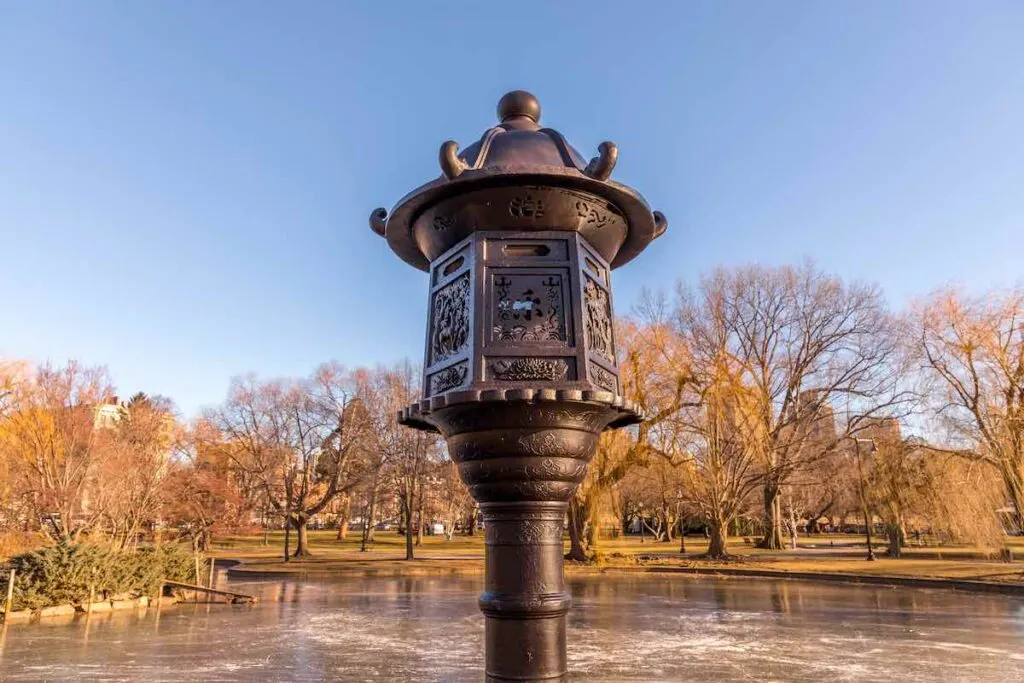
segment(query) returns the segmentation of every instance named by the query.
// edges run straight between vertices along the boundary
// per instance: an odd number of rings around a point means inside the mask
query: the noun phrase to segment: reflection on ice
[[[573,581],[574,608],[570,615],[569,658],[574,680],[701,681],[898,681],[989,682],[1024,679],[1024,601],[1012,598],[920,590],[817,585],[791,582],[716,580],[675,577],[606,577]],[[234,584],[263,598],[258,606],[179,606],[161,613],[107,614],[42,625],[12,625],[0,637],[0,680],[211,681],[397,681],[408,680],[477,681],[481,678],[483,621],[475,606],[481,579],[387,579],[322,582],[266,581]]]

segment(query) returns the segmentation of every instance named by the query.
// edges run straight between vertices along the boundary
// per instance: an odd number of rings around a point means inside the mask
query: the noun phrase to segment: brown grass
[[[912,547],[905,549],[903,559],[890,559],[883,556],[884,546],[877,547],[878,560],[868,563],[864,558],[865,541],[861,536],[807,537],[800,542],[798,550],[769,552],[746,545],[742,539],[731,539],[730,550],[736,556],[725,562],[697,559],[708,547],[703,538],[687,538],[687,554],[678,554],[678,543],[641,542],[636,536],[602,541],[602,557],[598,566],[567,563],[569,574],[592,572],[596,569],[682,567],[701,569],[753,569],[783,573],[797,572],[989,581],[1024,585],[1024,538],[1007,539],[1018,560],[1010,563],[984,558],[978,549],[964,546]],[[262,536],[225,538],[215,544],[214,555],[244,560],[247,570],[292,573],[298,575],[335,575],[408,576],[483,572],[483,534],[472,537],[456,536],[449,542],[442,536],[429,536],[415,549],[416,561],[404,561],[404,538],[393,532],[377,532],[375,541],[367,552],[360,552],[358,533],[342,541],[335,540],[335,531],[310,532],[311,558],[284,563],[281,558],[283,535],[279,532],[270,535],[266,546]]]

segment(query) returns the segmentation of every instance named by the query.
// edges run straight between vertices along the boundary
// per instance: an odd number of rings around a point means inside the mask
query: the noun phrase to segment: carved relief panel
[[[566,380],[569,376],[570,365],[574,365],[574,359],[525,357],[515,357],[513,358],[491,358],[487,366],[487,377],[494,380],[507,381],[557,382]]]
[[[429,386],[429,395],[433,396],[454,389],[459,388],[466,384],[469,378],[469,366],[468,361],[462,361],[441,370],[430,375],[428,384]]]
[[[424,367],[423,396],[430,397],[467,386],[472,382],[473,312],[473,298],[476,288],[473,271],[474,257],[472,240],[464,240],[432,264],[425,354]]]
[[[586,380],[592,385],[603,390],[618,394],[621,388],[616,367],[613,315],[611,302],[608,264],[596,254],[585,240],[581,238],[579,257],[580,296],[582,304],[582,324],[584,331],[586,354]]]
[[[615,374],[599,365],[593,361],[588,362],[588,379],[591,383],[604,390],[614,393],[619,393],[618,386],[618,381]]]
[[[615,355],[610,298],[607,291],[589,276],[585,275],[583,289],[585,334],[587,342],[587,348],[610,363],[615,364]]]
[[[470,323],[469,312],[470,273],[466,272],[441,288],[434,294],[431,313],[431,326],[429,338],[429,351],[430,365],[446,360],[468,348]]]

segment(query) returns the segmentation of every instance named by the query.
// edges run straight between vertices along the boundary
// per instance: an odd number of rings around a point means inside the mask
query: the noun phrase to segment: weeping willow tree
[[[689,391],[690,380],[687,354],[679,339],[665,325],[656,323],[642,324],[627,320],[618,320],[616,326],[619,348],[625,350],[620,365],[623,393],[640,408],[647,418],[637,427],[603,433],[584,480],[569,501],[568,515],[570,546],[566,559],[584,562],[594,561],[599,555],[599,508],[610,493],[628,474],[651,463],[653,458],[673,457],[664,450],[670,440],[664,437],[666,430],[672,430],[681,410],[694,403]]]
[[[978,462],[963,458],[954,453],[931,447],[917,439],[878,439],[876,449],[872,454],[868,476],[871,508],[884,524],[887,541],[887,556],[900,558],[911,527],[928,529],[934,535],[949,541],[973,545],[991,554],[998,552],[1004,543],[1004,533],[997,515],[1002,493],[998,473]]]
[[[765,442],[757,415],[757,396],[749,387],[744,386],[732,360],[722,353],[709,359],[705,369],[696,371],[696,381],[700,386],[700,405],[690,410],[684,418],[691,445],[684,467],[689,476],[683,493],[701,513],[708,527],[709,547],[706,556],[710,559],[724,559],[728,557],[728,528],[738,515],[748,509],[761,483],[762,446]]]
[[[962,457],[987,464],[997,473],[1003,483],[1005,500],[1012,506],[1015,526],[1024,530],[1024,287],[973,299],[956,290],[939,292],[917,308],[912,317],[916,334],[916,345],[925,375],[933,382],[929,387],[936,413],[949,434],[950,446]]]

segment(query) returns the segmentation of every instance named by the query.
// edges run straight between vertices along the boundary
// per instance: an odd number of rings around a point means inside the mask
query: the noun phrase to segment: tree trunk
[[[778,487],[768,485],[764,489],[764,520],[765,528],[764,535],[757,547],[773,550],[780,550],[784,549],[782,526],[780,491]]]
[[[295,525],[297,533],[297,537],[296,548],[293,557],[307,557],[311,555],[308,545],[308,528],[307,530],[308,519],[304,517],[295,519]]]
[[[424,503],[423,488],[421,485],[417,501],[417,511],[416,515],[417,521],[416,536],[415,545],[419,547],[422,543],[424,532]]]
[[[346,494],[342,494],[341,504],[339,511],[339,521],[336,540],[343,540],[347,538],[349,528],[351,507],[351,501],[350,496]]]
[[[798,538],[798,527],[797,529],[798,521],[795,511],[790,505],[790,513],[788,523],[790,529],[791,541],[791,549],[796,550],[798,546],[797,544]]]
[[[584,526],[584,536],[586,543],[587,551],[590,557],[590,561],[596,561],[599,544],[599,530],[597,510],[598,504],[598,497],[596,492],[592,492],[587,498],[587,504],[584,508],[585,515]]]
[[[379,495],[379,481],[375,475],[371,492],[369,518],[369,529],[366,537],[368,542],[375,542],[375,537],[377,510],[377,506]]]
[[[373,541],[373,534],[375,526],[376,504],[377,500],[378,482],[377,475],[375,474],[370,496],[368,511],[365,510],[363,528],[361,537],[360,552],[366,552],[368,543]]]
[[[361,531],[360,548],[360,552],[366,552],[369,539],[369,532],[371,525],[370,517],[368,508],[364,506],[363,513],[363,527]]]
[[[727,549],[727,538],[728,520],[716,519],[711,519],[708,524],[709,542],[709,546],[706,555],[707,559],[725,559],[729,556]]]
[[[477,507],[473,505],[467,518],[466,523],[466,536],[475,536],[477,516]]]
[[[901,551],[902,547],[905,543],[905,535],[902,526],[899,522],[886,523],[886,532],[888,543],[887,556],[891,558],[897,559],[901,557]]]
[[[291,558],[290,547],[290,535],[292,524],[290,512],[285,515],[284,528],[284,561],[289,562]]]
[[[1007,494],[1014,509],[1013,517],[1018,531],[1024,533],[1024,462],[1021,462],[1024,458],[1019,459],[1015,462],[1010,458],[1005,458],[1002,463],[1002,475],[1007,490]]]
[[[586,517],[585,502],[574,496],[569,502],[568,511],[568,524],[570,540],[570,551],[564,558],[581,562],[588,562],[592,560],[585,535]]]
[[[402,496],[402,508],[404,519],[405,542],[406,550],[405,560],[414,560],[414,544],[412,524],[412,502],[409,495]]]

